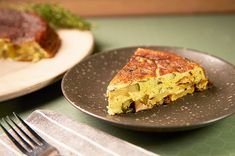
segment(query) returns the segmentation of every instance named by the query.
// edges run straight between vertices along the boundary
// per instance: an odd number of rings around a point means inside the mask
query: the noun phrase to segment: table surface
[[[92,30],[96,43],[94,53],[105,51],[110,49],[129,46],[148,45],[163,45],[185,47],[200,50],[215,55],[235,64],[235,14],[219,14],[215,15],[194,15],[160,16],[123,17],[92,18],[88,19],[94,26]],[[198,155],[211,155],[216,156],[235,155],[235,115],[231,116],[217,123],[207,127],[191,131],[174,133],[148,133],[132,131],[123,129],[109,125],[85,114],[74,108],[64,97],[61,91],[61,80],[51,85],[28,95],[2,102],[0,102],[0,117],[11,114],[13,111],[18,112],[21,116],[25,117],[33,111],[37,109],[43,109],[56,111],[80,122],[85,123],[120,138],[142,147],[146,149],[164,156],[173,155],[187,156]]]

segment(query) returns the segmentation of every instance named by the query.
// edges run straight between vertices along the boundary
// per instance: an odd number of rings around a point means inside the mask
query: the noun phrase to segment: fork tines
[[[18,148],[21,152],[25,154],[32,153],[32,152],[35,148],[36,147],[47,144],[33,129],[29,127],[29,125],[24,122],[16,113],[13,113],[18,122],[22,124],[22,126],[21,127],[11,118],[8,115],[6,118],[2,118],[3,122],[9,127],[13,134],[10,133],[5,126],[4,127],[2,123],[0,123],[0,126],[8,137]],[[31,133],[31,136],[24,130],[25,129],[29,132]],[[20,128],[23,127],[25,128],[23,129],[24,128]],[[34,137],[30,137],[32,136]]]

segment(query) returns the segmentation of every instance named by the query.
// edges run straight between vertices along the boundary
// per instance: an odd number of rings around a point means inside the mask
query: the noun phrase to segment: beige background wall
[[[163,14],[186,13],[210,13],[231,12],[235,12],[235,0],[50,0],[52,1],[46,0],[0,0],[0,6],[8,3],[33,2],[38,2],[43,3],[47,2],[61,4],[75,13],[84,16],[104,16],[125,15],[135,15],[158,14]]]

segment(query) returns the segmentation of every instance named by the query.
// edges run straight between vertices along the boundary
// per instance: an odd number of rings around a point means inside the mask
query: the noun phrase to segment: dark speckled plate
[[[202,127],[213,123],[234,113],[235,109],[235,70],[234,66],[219,58],[194,50],[174,47],[154,46],[150,46],[151,49],[171,51],[190,59],[202,65],[205,69],[210,80],[213,82],[214,86],[207,91],[194,93],[193,95],[188,95],[168,105],[157,106],[152,109],[136,113],[123,114],[119,115],[111,116],[107,114],[107,100],[105,96],[106,89],[110,81],[117,71],[123,67],[126,63],[137,47],[131,47],[112,50],[107,52],[99,53],[90,57],[82,62],[78,64],[65,74],[62,83],[62,89],[65,96],[71,104],[80,110],[92,116],[117,126],[130,129],[144,131],[157,131],[159,132],[187,130]]]

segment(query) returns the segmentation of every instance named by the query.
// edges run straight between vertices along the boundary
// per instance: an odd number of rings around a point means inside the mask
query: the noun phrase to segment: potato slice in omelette
[[[154,51],[154,50],[138,48],[130,59],[128,63],[119,71],[111,81],[107,88],[108,104],[107,108],[110,115],[121,114],[119,113],[137,112],[143,110],[150,109],[156,105],[160,105],[164,103],[168,103],[188,94],[190,94],[196,91],[202,91],[207,89],[208,83],[208,78],[206,77],[204,69],[198,64],[187,59],[177,55],[173,53],[162,51]]]

